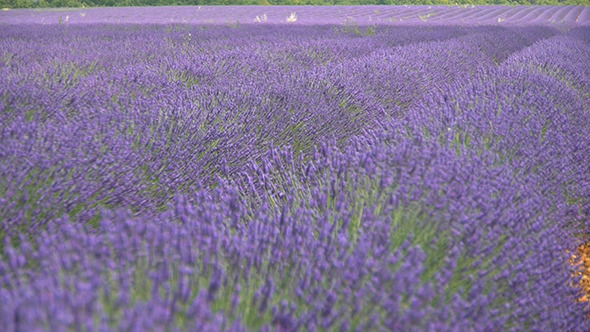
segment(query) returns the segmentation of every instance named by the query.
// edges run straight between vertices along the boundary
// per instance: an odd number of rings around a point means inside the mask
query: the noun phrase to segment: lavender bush
[[[557,27],[550,25],[475,26],[453,25],[275,25],[187,25],[129,24],[47,25],[8,24],[0,30],[0,331],[68,330],[273,331],[381,330],[492,331],[499,330],[588,331],[589,305],[575,301],[582,296],[568,256],[588,236],[590,208],[590,62],[590,29],[582,24]]]

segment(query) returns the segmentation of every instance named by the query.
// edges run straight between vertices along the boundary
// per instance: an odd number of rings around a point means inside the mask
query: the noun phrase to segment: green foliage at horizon
[[[71,8],[82,7],[107,7],[130,6],[175,6],[190,5],[194,6],[217,5],[263,5],[267,6],[278,5],[389,5],[535,5],[568,6],[573,5],[590,6],[590,0],[0,0],[0,8],[62,8],[67,7]]]

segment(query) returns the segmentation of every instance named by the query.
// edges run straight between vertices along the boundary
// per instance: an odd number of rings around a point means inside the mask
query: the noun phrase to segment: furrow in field
[[[565,16],[564,20],[569,23],[575,23],[578,18],[582,12],[584,8],[585,7],[581,7],[577,6],[576,7],[572,7],[568,13]]]
[[[512,16],[511,15],[507,16],[506,20],[512,22],[522,22],[522,19],[530,13],[535,8],[527,7],[521,7],[517,9],[516,9]]]
[[[511,10],[503,15],[502,19],[503,21],[507,21],[514,22],[514,21],[518,22],[518,17],[524,13],[522,12],[526,13],[526,8],[521,7],[517,7],[512,9]]]
[[[390,18],[396,20],[400,20],[404,21],[411,20],[415,17],[417,18],[416,14],[421,12],[421,9],[419,8],[410,7],[406,8],[404,7],[403,9],[397,12],[393,13]]]
[[[533,10],[526,15],[521,18],[521,21],[526,22],[531,22],[535,20],[547,9],[543,7],[538,7]]]
[[[581,12],[576,20],[577,23],[582,24],[590,24],[590,6],[589,8],[588,6],[583,8],[582,12]]]
[[[438,14],[438,18],[442,20],[446,20],[466,10],[466,9],[461,7],[455,6],[456,7],[446,8],[440,8],[440,10]]]
[[[505,8],[499,7],[501,8],[493,9],[492,11],[491,7],[488,13],[483,13],[477,20],[481,22],[485,22],[489,20],[493,22],[498,20],[498,17],[500,17],[512,9],[508,8]]]
[[[535,22],[550,22],[550,21],[553,16],[560,8],[558,7],[548,7],[550,8],[546,8],[535,20]]]
[[[448,15],[443,16],[446,21],[457,21],[466,17],[468,17],[474,14],[474,13],[481,12],[483,8],[479,7],[474,7],[476,8],[459,8],[459,10]]]
[[[568,7],[561,7],[554,13],[550,19],[550,22],[553,23],[561,23],[565,22],[565,18],[567,14],[573,7]]]
[[[479,21],[481,16],[486,15],[487,15],[490,10],[498,11],[500,12],[506,10],[503,8],[496,9],[488,8],[483,8],[479,7],[478,6],[479,10],[475,10],[471,13],[457,18],[457,20],[461,20],[470,21],[476,22]]]

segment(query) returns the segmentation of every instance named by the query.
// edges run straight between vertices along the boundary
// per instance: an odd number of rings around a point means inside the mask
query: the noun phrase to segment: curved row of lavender
[[[69,330],[274,331],[379,330],[491,331],[496,330],[589,331],[589,305],[575,301],[580,296],[566,250],[573,250],[587,233],[590,205],[590,62],[590,29],[581,26],[565,32],[550,26],[511,27],[402,27],[260,26],[120,25],[68,26],[6,25],[0,31],[0,331]]]
[[[273,24],[306,25],[329,24],[389,25],[413,25],[417,24],[440,25],[501,25],[505,26],[522,25],[552,25],[557,27],[584,26],[590,25],[590,7],[585,6],[420,6],[337,6],[333,7],[303,6],[214,6],[96,8],[60,9],[25,9],[9,10],[0,12],[0,23],[13,24],[97,24],[101,23],[134,24],[247,24],[254,23],[262,25]]]

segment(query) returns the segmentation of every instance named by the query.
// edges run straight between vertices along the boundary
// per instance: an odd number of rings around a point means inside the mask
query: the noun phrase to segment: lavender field
[[[590,331],[590,305],[582,300],[579,268],[570,263],[570,255],[590,236],[590,7],[401,7],[371,6],[363,7],[219,7],[105,8],[70,10],[13,10],[0,12],[0,331]]]
[[[262,23],[274,25],[288,23],[292,25],[315,25],[355,23],[366,25],[400,25],[431,24],[460,25],[464,26],[475,25],[535,25],[550,24],[558,27],[571,26],[590,25],[590,6],[477,6],[473,5],[455,6],[374,6],[205,6],[98,8],[25,9],[7,10],[0,12],[0,24],[58,24],[61,20],[62,24],[95,24],[99,23],[122,24],[205,24],[209,25]]]

